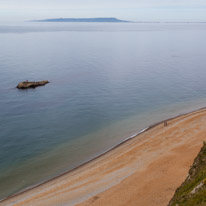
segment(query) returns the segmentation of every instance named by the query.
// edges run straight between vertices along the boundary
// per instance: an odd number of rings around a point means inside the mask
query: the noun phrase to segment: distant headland
[[[121,23],[127,23],[131,21],[122,20],[115,18],[57,18],[55,19],[51,19],[37,20],[33,20],[30,22],[104,22],[119,23],[123,22]]]

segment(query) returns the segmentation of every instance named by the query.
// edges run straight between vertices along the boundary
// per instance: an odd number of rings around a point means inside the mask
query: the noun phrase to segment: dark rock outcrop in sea
[[[26,81],[20,82],[17,86],[18,89],[23,89],[34,88],[39,86],[43,86],[47,84],[48,83],[50,82],[46,80],[42,80],[44,81],[40,81],[34,82]]]

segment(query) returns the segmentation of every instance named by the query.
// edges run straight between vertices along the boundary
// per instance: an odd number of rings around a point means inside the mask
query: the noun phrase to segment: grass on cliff
[[[189,174],[185,181],[182,184],[176,191],[168,206],[206,206],[206,143],[204,142],[202,147],[198,155],[195,159],[194,162],[189,171]]]

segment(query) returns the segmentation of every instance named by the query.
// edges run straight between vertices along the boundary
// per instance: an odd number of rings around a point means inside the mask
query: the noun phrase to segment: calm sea
[[[206,24],[168,24],[102,23],[98,24],[94,23],[24,23],[20,25],[14,24],[0,24],[0,199],[51,178],[68,170],[72,169],[107,150],[151,124],[172,116],[205,106],[206,106]],[[42,87],[22,91],[15,88],[18,82],[26,80],[48,80],[52,83]]]

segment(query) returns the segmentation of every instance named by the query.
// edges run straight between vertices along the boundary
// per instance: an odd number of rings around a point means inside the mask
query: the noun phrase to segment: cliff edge
[[[206,142],[204,142],[202,147],[199,153],[195,159],[194,162],[189,171],[189,173],[186,179],[182,184],[176,191],[173,197],[170,201],[168,205],[169,206],[206,206]]]

